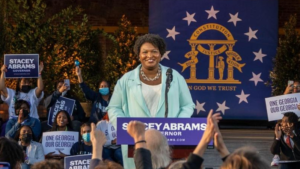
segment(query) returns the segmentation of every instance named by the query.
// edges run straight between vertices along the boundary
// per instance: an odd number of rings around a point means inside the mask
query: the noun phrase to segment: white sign
[[[290,94],[273,97],[265,98],[266,108],[267,109],[268,121],[273,121],[282,119],[284,113],[289,112],[293,112],[300,116],[300,111],[297,107],[300,102],[300,93],[296,93],[294,94]]]
[[[98,122],[97,125],[97,129],[101,130],[106,136],[107,141],[108,140],[112,140],[116,139],[117,135],[116,137],[116,131],[112,124],[109,122],[105,120],[102,120]]]
[[[45,155],[51,152],[56,152],[53,154],[60,154],[59,151],[67,155],[70,155],[70,150],[72,147],[74,143],[78,142],[79,133],[78,132],[68,131],[53,131],[51,132],[44,132],[42,138],[42,143]]]

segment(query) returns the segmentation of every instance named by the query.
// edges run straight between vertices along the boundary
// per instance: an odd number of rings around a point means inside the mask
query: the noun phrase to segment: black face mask
[[[22,92],[27,93],[31,90],[31,86],[29,85],[22,85],[21,90]]]
[[[29,143],[32,139],[32,134],[22,134],[21,137],[21,141],[26,142],[24,143]]]
[[[29,115],[29,111],[28,110],[24,110],[23,108],[23,116],[26,117]]]

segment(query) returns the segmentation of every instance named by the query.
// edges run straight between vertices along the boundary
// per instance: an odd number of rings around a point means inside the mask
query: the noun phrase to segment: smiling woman
[[[139,65],[133,70],[127,73],[117,82],[110,102],[107,108],[110,121],[116,128],[117,117],[165,117],[165,112],[166,108],[165,103],[166,101],[170,105],[168,108],[169,110],[166,117],[189,117],[193,114],[194,106],[188,87],[184,78],[175,70],[172,71],[172,78],[168,94],[168,100],[165,99],[166,88],[167,70],[171,69],[160,64],[161,58],[166,50],[166,45],[164,41],[160,36],[152,34],[146,34],[137,39],[134,46],[134,52],[138,57],[141,64]],[[133,160],[129,160],[127,156],[127,146],[122,146],[122,151],[124,162],[124,168],[135,168],[134,165]]]

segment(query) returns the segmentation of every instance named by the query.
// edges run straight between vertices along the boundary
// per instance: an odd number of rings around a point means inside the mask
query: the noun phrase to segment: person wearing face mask
[[[78,77],[78,81],[81,88],[87,99],[93,102],[93,104],[89,120],[90,123],[93,123],[92,122],[96,124],[99,121],[103,119],[107,119],[108,117],[106,108],[108,105],[111,97],[109,89],[110,86],[108,82],[104,80],[100,82],[99,87],[99,91],[97,92],[95,92],[88,87],[83,81],[81,70],[82,69],[78,67],[77,66],[75,72]]]
[[[81,141],[78,142],[73,145],[70,151],[70,155],[79,155],[88,154],[92,154],[92,144],[90,136],[91,128],[91,127],[90,123],[83,123],[80,128],[80,133]]]
[[[30,126],[25,125],[21,127],[16,134],[15,138],[14,138],[22,148],[24,153],[25,159],[23,164],[22,162],[22,169],[28,169],[34,164],[44,160],[44,153],[43,149],[42,144],[35,141],[34,140],[34,135],[32,130]]]
[[[41,131],[41,125],[39,120],[35,118],[33,118],[29,115],[30,113],[30,106],[28,102],[24,100],[18,100],[15,104],[15,111],[18,116],[12,118],[7,122],[5,136],[8,138],[14,138],[18,130],[24,125],[30,126],[32,128],[35,138],[33,139],[38,139],[40,135]]]
[[[62,96],[63,97],[69,98],[75,100],[75,103],[72,115],[71,117],[73,128],[75,131],[79,131],[81,123],[81,122],[85,122],[85,113],[79,101],[71,95],[70,91],[68,91],[69,86],[66,85],[63,80],[61,80],[57,82],[56,88],[57,90],[53,92],[53,94],[47,97],[44,101],[44,105],[47,109],[47,110],[49,114],[49,109],[55,104],[58,98]],[[45,123],[47,123],[46,121]],[[47,116],[48,118],[48,115]]]
[[[3,65],[1,69],[0,85],[1,97],[2,100],[9,105],[9,114],[10,118],[14,117],[16,115],[15,112],[15,104],[17,100],[25,100],[30,103],[31,107],[30,111],[30,115],[31,117],[39,119],[39,117],[37,107],[39,103],[44,96],[43,90],[44,86],[42,78],[42,73],[44,66],[42,61],[39,66],[39,76],[37,82],[37,87],[33,89],[31,88],[31,84],[29,79],[24,78],[20,80],[17,81],[17,86],[16,90],[11,89],[6,87],[5,82],[5,73],[7,70],[6,65]]]

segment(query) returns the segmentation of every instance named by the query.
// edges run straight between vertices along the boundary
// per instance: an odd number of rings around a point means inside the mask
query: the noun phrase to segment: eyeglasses
[[[300,89],[300,85],[292,85],[290,87],[293,89],[297,88],[295,89]]]

